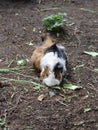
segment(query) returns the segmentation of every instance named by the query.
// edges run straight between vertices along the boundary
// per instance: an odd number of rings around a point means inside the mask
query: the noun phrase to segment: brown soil
[[[34,0],[30,1],[16,0],[1,0],[0,3],[0,68],[21,68],[14,73],[10,72],[6,73],[0,73],[0,123],[0,130],[64,130],[98,130],[98,70],[94,71],[96,69],[98,69],[98,57],[94,58],[91,56],[84,54],[83,51],[94,51],[98,52],[98,0],[52,0]],[[38,90],[38,86],[30,84],[21,84],[16,82],[8,81],[3,78],[18,79],[29,81],[33,81],[41,84],[39,77],[39,73],[30,67],[32,66],[28,61],[24,67],[18,67],[17,60],[22,59],[30,59],[31,54],[35,47],[42,43],[42,37],[45,33],[42,23],[42,19],[47,16],[51,14],[56,14],[59,12],[63,13],[65,12],[68,14],[67,19],[67,26],[65,30],[65,33],[61,34],[57,40],[58,43],[64,45],[66,49],[68,57],[68,61],[71,66],[70,76],[67,80],[67,82],[77,85],[82,86],[82,88],[74,91],[65,89],[58,90],[46,87]],[[38,101],[40,94],[44,98],[42,101]],[[32,41],[33,45],[29,47],[28,43]],[[50,10],[48,9],[56,7],[59,9]],[[27,75],[32,77],[23,77]],[[19,73],[24,74],[19,76]],[[63,82],[66,83],[66,81]]]

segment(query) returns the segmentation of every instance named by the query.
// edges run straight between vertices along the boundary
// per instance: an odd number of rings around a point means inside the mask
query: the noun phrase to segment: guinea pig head
[[[47,85],[48,86],[53,86],[58,85],[62,82],[63,76],[63,65],[62,64],[58,62],[58,64],[57,62],[53,69],[52,71],[47,65],[44,69],[43,69],[41,73],[41,77],[43,81],[43,83]]]
[[[42,71],[41,73],[41,77],[43,81],[43,83],[47,85],[48,86],[53,86],[58,85],[62,82],[58,79],[60,79],[59,75],[56,79],[55,73],[52,71],[51,70],[47,65]]]

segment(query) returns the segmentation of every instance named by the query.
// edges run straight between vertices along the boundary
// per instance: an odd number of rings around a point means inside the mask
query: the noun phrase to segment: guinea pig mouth
[[[50,76],[44,79],[43,78],[43,83],[48,86],[53,86],[58,85],[62,82],[61,81],[55,78],[54,74],[51,74]]]

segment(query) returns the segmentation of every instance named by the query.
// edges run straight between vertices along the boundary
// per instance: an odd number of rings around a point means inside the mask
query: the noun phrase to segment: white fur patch
[[[43,71],[44,67],[48,66],[50,69],[51,70],[53,70],[54,67],[58,62],[62,64],[63,65],[65,70],[66,70],[65,65],[66,65],[66,61],[63,59],[58,57],[57,53],[52,52],[46,53],[44,57],[41,59],[41,63],[40,66]]]

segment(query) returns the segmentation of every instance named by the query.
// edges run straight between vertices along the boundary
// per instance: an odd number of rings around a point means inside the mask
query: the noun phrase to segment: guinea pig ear
[[[49,73],[50,69],[47,65],[42,71],[40,75],[42,79],[43,79],[49,76]]]

